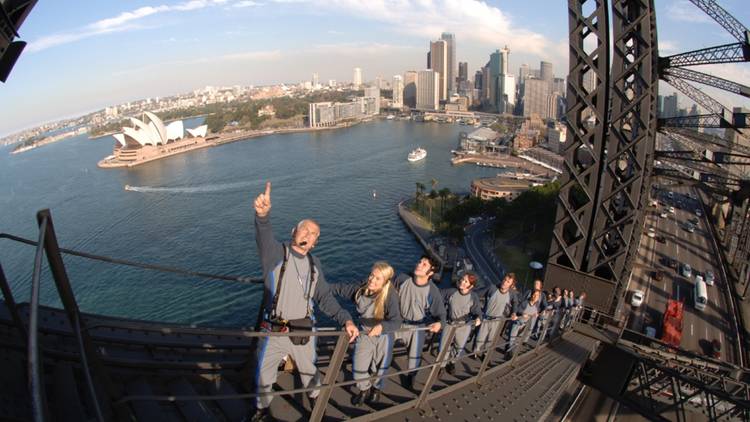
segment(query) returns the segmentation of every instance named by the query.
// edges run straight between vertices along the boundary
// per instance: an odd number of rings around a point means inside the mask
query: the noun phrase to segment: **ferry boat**
[[[419,146],[418,148],[412,151],[408,154],[408,161],[413,162],[419,161],[427,157],[427,151]]]
[[[128,184],[127,183],[124,187],[124,188],[126,191],[130,191],[133,190],[131,186]]]

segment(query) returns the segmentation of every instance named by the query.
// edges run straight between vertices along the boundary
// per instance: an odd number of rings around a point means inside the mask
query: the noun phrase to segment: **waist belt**
[[[432,321],[425,319],[417,321],[413,320],[402,320],[403,325],[404,324],[413,325],[424,325],[432,322]]]

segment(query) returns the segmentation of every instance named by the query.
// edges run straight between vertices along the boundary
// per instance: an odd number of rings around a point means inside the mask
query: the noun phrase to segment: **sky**
[[[332,79],[342,82],[351,82],[353,67],[361,67],[365,81],[425,68],[429,41],[439,38],[442,31],[455,33],[457,61],[467,61],[470,76],[488,61],[491,52],[506,45],[510,48],[510,68],[515,74],[524,62],[537,69],[541,59],[553,63],[556,77],[567,75],[567,2],[562,0],[223,0],[68,0],[38,2],[19,31],[20,39],[29,42],[6,83],[0,86],[0,137],[51,120],[77,116],[123,102],[152,97],[174,95],[206,86],[253,85],[302,82],[317,72],[322,82]],[[656,0],[660,52],[661,56],[737,41],[687,0]],[[708,67],[699,70],[750,85],[750,63]],[[750,25],[750,11],[745,0],[723,0],[718,3],[746,25]],[[708,90],[726,106],[750,105],[739,97]],[[672,88],[662,87],[662,94],[672,93]]]

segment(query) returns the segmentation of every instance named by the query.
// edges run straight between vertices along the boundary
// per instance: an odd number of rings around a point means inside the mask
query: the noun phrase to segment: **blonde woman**
[[[337,283],[331,285],[333,293],[350,300],[356,305],[355,319],[361,329],[361,334],[356,341],[352,358],[353,376],[355,380],[363,380],[357,383],[359,393],[352,398],[352,404],[357,406],[365,402],[369,404],[379,402],[385,379],[371,381],[366,379],[373,375],[384,375],[391,363],[394,338],[393,332],[399,329],[402,322],[398,296],[392,284],[394,270],[387,262],[379,261],[374,264],[366,283]]]

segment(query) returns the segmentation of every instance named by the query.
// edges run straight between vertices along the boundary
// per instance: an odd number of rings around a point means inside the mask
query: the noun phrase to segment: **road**
[[[638,309],[632,309],[629,321],[629,328],[642,332],[647,324],[657,329],[657,335],[661,336],[661,318],[668,299],[683,300],[685,304],[681,348],[703,354],[711,353],[710,341],[716,339],[721,342],[721,359],[736,364],[735,341],[737,335],[733,329],[731,309],[726,300],[725,290],[727,285],[721,271],[704,210],[697,200],[697,193],[687,186],[663,186],[655,196],[659,203],[656,207],[650,206],[646,213],[644,233],[628,291],[639,289],[645,292],[644,304]],[[714,272],[716,280],[714,286],[708,286],[708,303],[704,311],[697,311],[694,306],[694,286],[696,274],[704,275],[709,270]],[[692,268],[692,276],[688,278],[680,274],[680,264],[689,264]],[[685,224],[692,219],[697,222],[694,232],[688,232]],[[664,271],[664,277],[660,282],[654,278],[654,269]],[[670,206],[674,207],[674,213],[667,212],[665,217],[659,216]],[[654,228],[656,237],[648,237],[648,228]],[[670,258],[678,264],[670,268],[667,264]],[[696,209],[701,211],[702,216],[697,218]],[[630,295],[625,299],[630,300]]]
[[[492,221],[482,220],[470,226],[466,231],[464,242],[466,249],[468,255],[474,265],[474,270],[480,277],[483,282],[490,282],[496,285],[500,284],[500,275],[504,273],[503,268],[494,253],[487,253],[481,244],[490,236],[486,232],[491,226]]]

